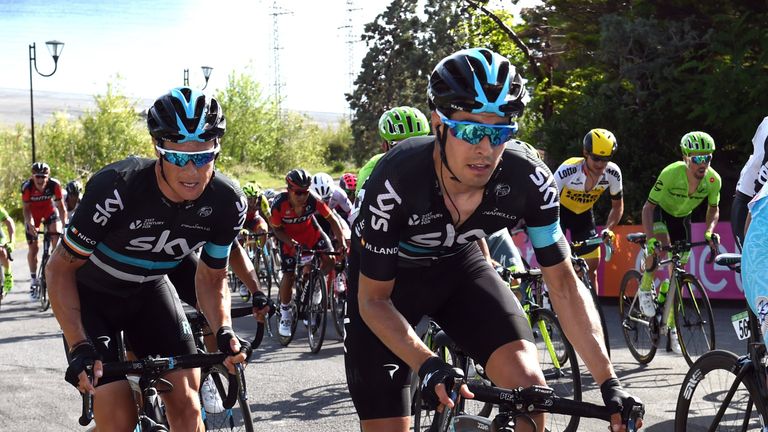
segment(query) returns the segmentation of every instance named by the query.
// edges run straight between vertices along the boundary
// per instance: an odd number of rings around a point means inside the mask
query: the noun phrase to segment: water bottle
[[[663,305],[665,301],[667,292],[668,292],[669,288],[669,283],[670,285],[669,279],[666,279],[660,283],[658,298],[658,303]]]

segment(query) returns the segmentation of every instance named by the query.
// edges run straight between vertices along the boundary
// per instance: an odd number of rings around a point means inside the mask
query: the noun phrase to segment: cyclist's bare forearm
[[[72,346],[88,338],[82,323],[81,312],[81,306],[76,281],[76,272],[78,268],[85,264],[86,260],[74,256],[60,244],[53,252],[46,268],[46,278],[48,286],[48,292],[53,312],[63,332],[68,344]]]
[[[226,268],[218,269],[211,269],[202,259],[198,265],[195,277],[196,294],[198,299],[198,303],[202,311],[212,330],[215,332],[223,326],[232,326],[230,314],[231,303],[230,292],[226,283]]]
[[[643,207],[642,212],[642,223],[647,239],[653,238],[653,216],[656,206],[656,205],[646,201]]]
[[[606,225],[605,228],[612,231],[619,223],[624,211],[624,206],[623,199],[618,199],[616,200],[612,200],[612,206],[606,221]]]
[[[434,355],[420,339],[416,333],[399,311],[395,308],[390,299],[391,292],[394,286],[394,280],[388,281],[377,281],[360,274],[358,299],[360,315],[371,330],[392,352],[408,364],[412,370],[418,371],[423,362]]]
[[[68,213],[64,204],[63,200],[58,200],[57,202],[57,206],[62,224],[66,223],[68,219]]]
[[[719,206],[708,206],[706,214],[705,222],[707,232],[713,233],[716,226],[719,220]]]
[[[568,339],[584,361],[595,380],[596,384],[601,384],[606,380],[616,375],[608,357],[598,314],[586,288],[582,286],[572,267],[570,260],[565,260],[560,263],[549,267],[542,267],[542,273],[549,290],[550,297],[563,329]]]

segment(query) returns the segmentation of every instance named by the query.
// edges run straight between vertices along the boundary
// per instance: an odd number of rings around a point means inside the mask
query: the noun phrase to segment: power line
[[[281,114],[281,110],[282,96],[281,96],[283,84],[280,69],[280,52],[282,48],[280,44],[279,19],[280,16],[294,14],[289,10],[285,9],[278,5],[278,0],[273,0],[273,2],[270,14],[272,17],[273,37],[272,41],[273,61],[273,96],[275,100],[276,108],[276,116],[279,118]]]
[[[353,22],[354,12],[362,9],[360,8],[354,8],[354,0],[346,0],[346,19],[347,23],[344,25],[337,28],[340,29],[346,29],[346,36],[345,43],[347,46],[347,56],[348,76],[347,93],[352,94],[354,83],[354,78],[356,67],[354,55],[354,50],[355,46],[358,41],[355,37],[354,26]],[[351,121],[351,110],[348,106],[347,111],[347,116]]]

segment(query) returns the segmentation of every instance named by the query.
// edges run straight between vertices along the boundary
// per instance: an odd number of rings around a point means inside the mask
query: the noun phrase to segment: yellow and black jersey
[[[594,204],[604,191],[608,189],[612,199],[620,199],[622,195],[622,182],[620,168],[613,162],[608,162],[605,172],[590,191],[585,190],[585,184],[587,179],[584,165],[585,161],[583,157],[569,158],[561,164],[554,174],[555,180],[559,189],[561,206],[565,207],[574,213],[579,214],[591,209]]]

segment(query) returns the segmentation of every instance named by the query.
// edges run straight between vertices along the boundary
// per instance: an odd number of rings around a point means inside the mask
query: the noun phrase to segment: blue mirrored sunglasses
[[[712,159],[712,155],[706,154],[708,155],[696,155],[690,156],[691,161],[695,164],[700,164],[709,163]]]
[[[198,168],[212,162],[220,151],[220,147],[218,145],[210,150],[195,152],[185,152],[166,149],[156,146],[156,148],[163,158],[165,160],[179,167],[184,167],[191,161]]]
[[[438,112],[443,124],[447,126],[453,136],[475,146],[484,138],[488,137],[492,147],[496,147],[505,143],[515,136],[518,130],[517,123],[505,125],[497,125],[487,124],[465,121],[460,121],[450,120]]]

